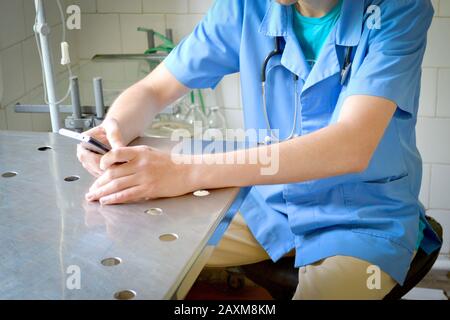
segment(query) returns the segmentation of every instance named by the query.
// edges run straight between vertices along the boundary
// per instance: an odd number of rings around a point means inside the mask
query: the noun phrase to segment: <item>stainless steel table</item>
[[[204,197],[190,195],[127,205],[105,206],[85,202],[84,195],[93,181],[76,160],[76,143],[59,135],[44,133],[0,132],[0,299],[160,299],[183,298],[204,265],[214,245],[220,238],[248,190],[235,188],[214,190]],[[169,150],[174,145],[166,139],[141,138],[133,144],[146,144],[164,150]]]

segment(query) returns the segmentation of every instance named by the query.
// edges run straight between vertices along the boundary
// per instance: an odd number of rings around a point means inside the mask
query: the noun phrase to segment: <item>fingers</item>
[[[141,200],[144,199],[145,189],[141,186],[136,186],[110,195],[105,197],[100,198],[100,203],[103,205],[119,204],[122,203],[136,202]]]
[[[111,147],[111,146],[107,138],[106,132],[103,126],[97,126],[87,131],[82,133],[85,137],[86,136],[92,137],[107,145]]]
[[[102,176],[103,172],[100,168],[100,165],[101,155],[96,154],[87,150],[79,144],[78,146],[77,144],[77,157],[80,162],[85,169],[92,175],[96,177]]]
[[[81,144],[77,146],[77,157],[82,165],[92,176],[97,177],[102,176],[103,172],[100,168],[100,162],[101,156],[90,151],[84,148]],[[102,142],[107,143],[107,141],[104,128],[100,126],[97,126],[83,133],[83,135],[94,137]]]
[[[94,183],[89,190],[89,193],[93,192],[112,181],[119,178],[131,175],[135,173],[135,168],[127,163],[128,164],[114,165],[112,166],[101,175]]]
[[[137,175],[130,175],[113,180],[99,188],[91,192],[86,195],[86,201],[93,201],[100,200],[102,205],[103,203],[101,200],[103,197],[107,197],[111,195],[133,187],[137,185]]]
[[[103,205],[108,205],[126,203],[139,201],[144,199],[145,197],[145,189],[141,186],[136,186],[121,191],[116,193],[111,194],[107,196],[100,198],[100,203]]]
[[[102,157],[101,156],[100,165],[100,169],[102,170],[106,170],[114,164],[128,162],[134,159],[135,159],[138,154],[138,149],[135,147],[119,147],[121,148],[114,149],[109,152]]]
[[[122,148],[124,145],[117,121],[113,119],[106,119],[101,125],[93,128],[83,133],[84,135],[93,137],[101,141],[101,142],[109,144],[113,149]],[[115,160],[116,153],[112,154],[105,159],[105,165],[103,170],[101,166],[102,162],[101,161],[102,157],[79,146],[77,148],[77,157],[87,171],[93,176],[98,177],[103,174],[103,171],[110,167],[113,164],[117,162],[125,162],[129,160],[119,161]],[[123,156],[122,152],[119,152],[118,155]]]
[[[123,142],[123,140],[118,124],[116,120],[107,118],[102,124],[102,126],[105,130],[108,141],[113,149],[123,147],[125,146]]]
[[[84,135],[92,137],[95,137],[99,135],[105,135],[105,131],[103,127],[99,126],[97,126],[87,131],[83,132],[83,136]]]

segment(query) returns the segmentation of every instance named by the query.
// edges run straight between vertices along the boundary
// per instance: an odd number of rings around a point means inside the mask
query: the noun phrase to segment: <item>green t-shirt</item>
[[[315,64],[319,56],[321,50],[327,38],[341,16],[342,0],[340,0],[338,4],[329,12],[324,16],[319,18],[303,16],[298,10],[294,10],[294,30],[303,52],[308,63],[312,66]],[[423,238],[423,231],[425,228],[425,224],[420,218],[418,240],[415,248],[418,249]]]
[[[342,5],[342,0],[340,0],[338,4],[329,12],[324,16],[319,18],[303,16],[298,10],[294,10],[294,31],[301,46],[307,62],[312,66],[314,65],[327,38],[340,17]]]

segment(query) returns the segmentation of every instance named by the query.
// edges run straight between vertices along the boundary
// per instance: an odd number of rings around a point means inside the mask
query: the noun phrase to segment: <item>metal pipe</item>
[[[14,111],[17,113],[49,113],[49,106],[47,105],[36,105],[20,104],[16,104],[14,107]],[[81,109],[82,114],[86,114],[93,115],[95,112],[95,108],[91,106],[82,106]],[[58,110],[62,113],[72,113],[73,109],[72,105],[60,105]]]
[[[77,119],[81,119],[82,117],[79,88],[78,77],[74,76],[70,78],[70,84],[72,108],[73,116]]]
[[[96,117],[99,119],[104,119],[105,115],[105,109],[103,93],[102,78],[98,77],[93,79],[94,91],[95,103],[96,113]]]
[[[154,31],[152,30],[148,30],[146,31],[147,33],[148,49],[151,49],[155,47]]]
[[[36,17],[37,19],[35,27],[35,31],[38,33],[42,55],[43,70],[45,83],[46,87],[51,119],[52,129],[53,132],[58,132],[60,126],[59,111],[56,98],[56,90],[55,90],[52,61],[49,40],[50,28],[46,22],[43,1],[41,0],[35,0]]]
[[[173,42],[173,30],[171,28],[167,28],[166,31],[166,36],[169,40]]]

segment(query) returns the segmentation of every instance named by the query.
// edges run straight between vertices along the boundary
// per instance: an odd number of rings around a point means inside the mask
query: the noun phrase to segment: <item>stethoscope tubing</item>
[[[284,50],[281,47],[281,43],[282,37],[275,37],[275,49],[268,54],[264,60],[261,71],[261,81],[262,97],[263,111],[264,119],[266,123],[266,128],[270,135],[266,139],[265,144],[272,142],[272,139],[276,141],[281,141],[278,135],[275,134],[271,126],[267,108],[266,87],[267,71],[267,67],[269,63],[272,58],[278,55],[282,55]],[[340,73],[340,84],[343,86],[347,80],[349,75],[352,64],[352,57],[353,47],[347,46],[345,52],[344,63]],[[298,83],[299,77],[294,73],[294,117],[293,124],[291,132],[288,137],[282,140],[284,141],[292,139],[295,135],[295,130],[297,125],[297,121],[299,104],[297,91],[298,87]]]

